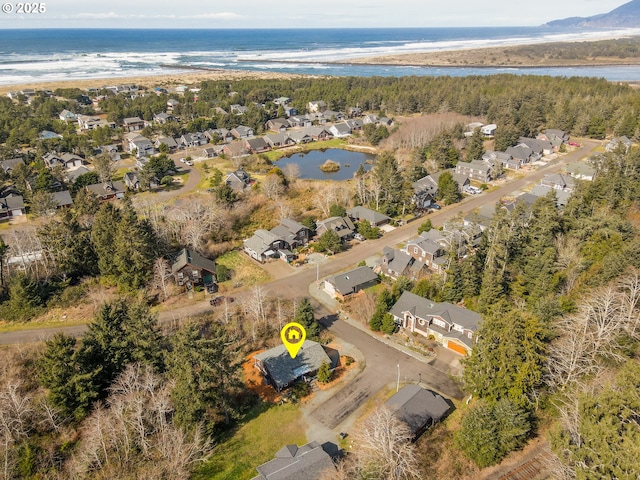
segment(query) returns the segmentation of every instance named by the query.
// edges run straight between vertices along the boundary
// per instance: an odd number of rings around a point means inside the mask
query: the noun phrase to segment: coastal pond
[[[339,181],[351,179],[362,163],[366,171],[370,170],[376,155],[366,153],[337,149],[326,149],[324,150],[314,150],[307,152],[297,153],[287,157],[283,157],[274,163],[282,170],[287,164],[294,164],[298,165],[301,179],[337,180]],[[323,172],[320,168],[328,159],[339,164],[340,170],[333,172]]]

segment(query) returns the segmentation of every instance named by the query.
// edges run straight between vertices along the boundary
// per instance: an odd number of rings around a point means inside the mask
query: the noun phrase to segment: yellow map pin
[[[283,327],[280,334],[284,345],[289,353],[292,359],[296,357],[306,338],[306,332],[303,326],[296,322],[290,322]]]

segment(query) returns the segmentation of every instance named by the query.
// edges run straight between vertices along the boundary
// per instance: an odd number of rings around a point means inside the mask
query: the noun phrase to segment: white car
[[[190,160],[185,160],[185,164],[189,166],[193,166],[193,162]]]
[[[186,163],[186,158],[183,157],[178,160],[182,163]]]
[[[482,190],[479,188],[472,186],[466,186],[464,190],[468,193],[471,194],[478,194],[482,193]]]

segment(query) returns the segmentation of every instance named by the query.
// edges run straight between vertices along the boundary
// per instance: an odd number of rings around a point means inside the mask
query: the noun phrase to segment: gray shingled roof
[[[405,312],[410,312],[416,317],[427,320],[431,317],[436,316],[441,318],[451,324],[456,324],[462,327],[473,331],[477,330],[481,317],[478,313],[457,306],[447,302],[437,303],[414,294],[408,291],[404,291],[401,296],[391,309],[390,313],[398,318],[403,318]]]
[[[372,269],[366,266],[362,266],[350,271],[342,273],[327,279],[328,282],[335,286],[336,290],[343,295],[346,295],[354,292],[361,286],[379,279]]]
[[[255,231],[254,235],[248,239],[244,239],[244,246],[255,252],[260,255],[270,249],[272,243],[278,240],[278,237],[272,233],[263,229],[260,229]]]
[[[184,248],[174,257],[174,261],[172,265],[172,272],[175,273],[187,265],[192,265],[208,271],[212,273],[216,273],[216,265],[214,261],[206,258],[196,252],[186,248]]]
[[[274,459],[258,467],[259,476],[252,480],[320,480],[322,476],[327,470],[335,468],[332,460],[330,456],[322,447],[318,442],[314,441],[300,447],[293,445],[287,445],[277,452]]]
[[[58,207],[73,205],[73,201],[70,193],[67,189],[63,191],[57,192],[52,193],[52,199]]]
[[[367,208],[362,206],[357,206],[347,210],[347,214],[354,218],[361,220],[365,220],[371,223],[377,224],[384,221],[389,221],[390,217],[381,213]]]
[[[254,358],[262,363],[269,375],[276,388],[280,389],[287,386],[292,382],[311,372],[316,372],[324,362],[331,364],[331,361],[324,349],[319,343],[306,339],[295,358],[292,358],[284,345],[280,345],[264,352],[257,354]]]
[[[393,412],[395,417],[407,424],[414,434],[418,433],[423,427],[441,420],[449,410],[450,406],[443,397],[431,391],[424,389],[417,385],[407,385],[385,402],[385,406]]]

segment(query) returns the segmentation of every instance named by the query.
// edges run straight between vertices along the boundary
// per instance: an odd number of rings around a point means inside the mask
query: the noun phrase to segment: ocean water
[[[479,28],[305,29],[207,29],[136,29],[30,29],[0,30],[0,84],[5,85],[47,81],[153,75],[186,71],[189,67],[342,76],[477,75],[504,73],[564,76],[590,76],[606,78],[613,81],[640,80],[640,66],[531,68],[447,68],[337,64],[332,62],[379,55],[559,41],[592,40],[628,34],[640,34],[640,30],[608,31],[569,31],[544,27],[485,27]]]

